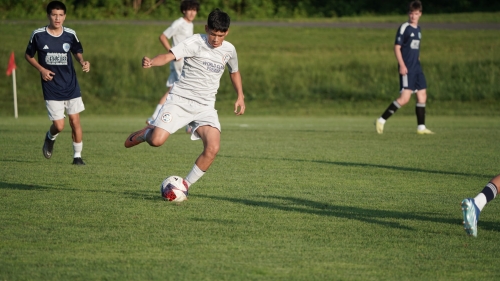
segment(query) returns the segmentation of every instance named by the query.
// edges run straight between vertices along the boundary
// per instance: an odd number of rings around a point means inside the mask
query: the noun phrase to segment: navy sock
[[[394,114],[401,106],[397,101],[393,101],[389,106],[384,112],[381,117],[386,120]]]
[[[420,125],[425,125],[425,104],[417,103],[415,108],[415,112],[417,117],[417,124]]]

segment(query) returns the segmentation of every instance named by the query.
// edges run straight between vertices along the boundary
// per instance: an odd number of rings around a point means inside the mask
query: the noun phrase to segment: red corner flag
[[[14,52],[12,52],[9,60],[8,67],[6,72],[7,76],[10,76],[11,75],[13,70],[17,68],[15,62],[14,56]]]

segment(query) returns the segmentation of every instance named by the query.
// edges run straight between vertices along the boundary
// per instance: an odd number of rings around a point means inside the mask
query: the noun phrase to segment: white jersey
[[[193,24],[192,22],[188,22],[181,17],[173,22],[163,33],[168,39],[172,38],[173,42],[172,46],[175,46],[187,38],[193,35]]]
[[[173,87],[171,93],[200,103],[206,105],[214,104],[221,77],[227,64],[230,73],[234,73],[238,71],[238,61],[235,47],[230,43],[225,41],[217,48],[212,47],[208,42],[206,34],[195,34],[171,49],[171,52],[175,55],[176,59],[184,58],[184,64],[179,81],[175,82]]]

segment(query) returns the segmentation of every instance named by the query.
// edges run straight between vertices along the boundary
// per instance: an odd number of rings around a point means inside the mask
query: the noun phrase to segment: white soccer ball
[[[170,201],[177,202],[181,202],[187,200],[188,190],[187,185],[184,181],[182,177],[176,176],[169,176],[161,183],[160,188],[161,194],[164,199]]]

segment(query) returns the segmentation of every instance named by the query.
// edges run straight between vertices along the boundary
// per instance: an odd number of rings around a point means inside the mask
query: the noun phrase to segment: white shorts
[[[214,107],[214,104],[210,105],[203,105],[195,101],[178,96],[173,94],[169,94],[166,101],[160,111],[157,117],[154,121],[152,125],[163,129],[171,134],[184,127],[188,124],[192,127],[191,140],[197,140],[201,138],[196,132],[197,127],[208,125],[221,131],[221,126],[218,117],[217,111]]]
[[[77,114],[85,110],[82,98],[78,97],[70,100],[61,101],[51,100],[46,100],[46,107],[48,111],[48,116],[51,121],[58,120],[65,118],[64,112],[65,108],[68,115]]]

